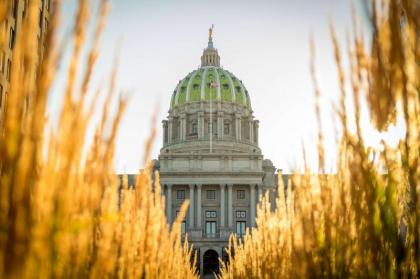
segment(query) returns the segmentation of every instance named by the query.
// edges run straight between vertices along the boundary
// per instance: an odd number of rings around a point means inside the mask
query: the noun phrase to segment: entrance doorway
[[[211,274],[220,272],[219,271],[219,257],[217,252],[213,250],[208,250],[204,253],[203,258],[203,275]]]

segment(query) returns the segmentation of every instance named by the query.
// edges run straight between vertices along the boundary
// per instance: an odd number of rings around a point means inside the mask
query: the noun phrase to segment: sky
[[[321,100],[323,128],[325,134],[328,165],[333,168],[335,155],[336,125],[332,105],[338,97],[337,75],[329,29],[330,21],[334,26],[344,50],[346,33],[351,29],[351,2],[346,0],[262,0],[258,1],[186,0],[165,0],[145,1],[113,0],[101,43],[99,60],[94,76],[93,87],[109,82],[109,76],[117,48],[119,52],[117,88],[129,95],[129,103],[121,124],[117,141],[115,168],[117,172],[136,173],[142,166],[144,145],[153,125],[157,128],[157,135],[154,143],[152,157],[157,159],[162,143],[162,130],[161,121],[167,117],[171,94],[179,81],[200,65],[200,57],[207,44],[208,28],[214,23],[213,40],[221,58],[221,65],[242,80],[250,95],[254,117],[260,121],[259,143],[265,158],[272,160],[275,166],[288,173],[302,166],[303,157],[302,150],[304,145],[310,166],[316,166],[316,138],[317,128],[314,105],[314,90],[310,74],[310,55],[309,40],[311,35],[314,39],[316,52],[315,60],[317,76],[322,96]],[[66,0],[63,7],[63,29],[68,31],[76,0]],[[56,114],[59,104],[57,92],[50,102],[52,114]],[[401,129],[392,130],[385,136],[394,142],[401,133]],[[378,142],[381,136],[370,134],[367,139],[373,144]],[[157,111],[157,121],[152,124],[152,114]],[[60,86],[55,85],[54,90],[60,91]]]

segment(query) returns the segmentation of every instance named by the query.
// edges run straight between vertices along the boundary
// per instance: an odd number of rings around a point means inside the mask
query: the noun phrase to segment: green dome
[[[183,79],[179,82],[172,95],[171,104],[171,108],[191,103],[203,101],[220,101],[228,103],[232,103],[246,107],[251,108],[250,100],[248,92],[240,80],[233,75],[232,73],[217,66],[204,66],[190,73]],[[211,89],[210,85],[211,81],[215,82],[217,86]]]

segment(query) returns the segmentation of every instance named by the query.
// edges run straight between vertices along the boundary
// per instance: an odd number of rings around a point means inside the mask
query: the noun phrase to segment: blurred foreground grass
[[[124,99],[120,100],[115,116],[109,113],[111,100],[114,93],[115,73],[111,76],[107,90],[100,90],[95,94],[107,95],[101,110],[102,114],[91,143],[85,142],[88,125],[92,123],[92,115],[98,95],[91,102],[87,102],[91,91],[89,86],[97,57],[99,39],[103,28],[108,7],[108,1],[101,1],[93,34],[87,33],[92,1],[79,0],[72,35],[71,57],[64,86],[65,90],[57,129],[48,129],[46,118],[46,102],[49,97],[51,84],[57,79],[57,66],[62,59],[63,46],[56,42],[61,1],[53,1],[49,27],[44,45],[45,53],[42,63],[38,66],[38,1],[29,1],[28,16],[24,17],[13,51],[13,61],[7,109],[5,116],[5,130],[0,137],[0,278],[192,278],[196,276],[190,267],[190,249],[186,246],[182,247],[179,220],[169,230],[164,213],[164,205],[158,179],[153,192],[150,175],[151,167],[146,167],[138,177],[135,189],[128,189],[126,181],[122,190],[121,209],[117,208],[119,180],[113,173],[112,165],[115,139],[120,119],[126,104]],[[12,0],[0,2],[0,23],[11,6]],[[87,38],[93,38],[93,46],[87,47]],[[88,51],[87,59],[83,59],[82,51]],[[178,218],[183,218],[187,204]],[[2,33],[1,42],[7,37]]]
[[[420,201],[419,168],[420,141],[419,137],[420,123],[420,0],[386,0],[372,2],[370,17],[372,26],[371,42],[368,46],[356,20],[348,54],[350,69],[346,72],[342,64],[342,47],[338,44],[333,28],[331,30],[341,94],[338,112],[342,130],[338,153],[337,173],[333,175],[311,175],[308,170],[304,176],[292,176],[286,195],[282,189],[282,181],[279,176],[279,194],[276,211],[272,213],[266,199],[258,209],[257,227],[241,241],[232,236],[230,246],[230,266],[224,266],[222,278],[420,278]],[[360,124],[360,106],[363,93],[366,97],[372,122],[378,131],[385,131],[390,124],[395,122],[397,113],[402,114],[406,132],[398,147],[392,147],[383,142],[381,150],[375,150],[366,146]],[[324,174],[324,153],[322,128],[318,135],[319,172]],[[312,74],[314,78],[317,117],[320,128],[319,92],[312,59]],[[354,108],[346,107],[346,98],[353,98]],[[351,115],[347,111],[355,111]]]

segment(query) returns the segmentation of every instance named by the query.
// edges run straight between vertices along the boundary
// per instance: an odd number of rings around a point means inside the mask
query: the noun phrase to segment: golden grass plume
[[[13,61],[7,107],[4,118],[4,131],[0,137],[0,278],[196,278],[190,266],[190,247],[181,245],[180,220],[178,219],[170,230],[164,214],[164,200],[160,193],[159,178],[152,186],[151,173],[152,169],[149,164],[136,178],[136,188],[129,188],[125,178],[120,191],[120,183],[112,168],[115,140],[119,124],[127,101],[121,97],[115,115],[109,113],[115,88],[115,67],[106,93],[98,89],[93,102],[86,101],[90,91],[90,83],[98,53],[100,40],[109,4],[107,0],[100,1],[94,34],[87,33],[92,1],[79,0],[71,39],[72,45],[62,105],[57,128],[47,126],[47,100],[51,93],[51,85],[57,77],[57,66],[63,54],[62,46],[56,42],[61,1],[52,1],[48,30],[43,43],[43,59],[40,59],[40,42],[37,37],[39,14],[39,1],[28,1],[27,15],[22,20],[13,51]],[[91,142],[86,141],[88,127],[92,122],[92,116],[99,94],[106,95],[102,110],[102,114]],[[0,23],[9,11],[6,4],[12,1],[0,1]],[[92,34],[92,46],[88,47],[86,38]],[[179,218],[185,214],[187,204],[185,204]],[[85,49],[88,53],[86,62],[82,54]]]
[[[340,88],[340,103],[338,113],[342,130],[338,153],[337,172],[332,175],[323,174],[323,138],[321,129],[318,138],[320,174],[314,175],[306,171],[304,175],[293,175],[285,194],[280,176],[276,211],[271,212],[266,197],[258,210],[257,228],[246,235],[244,241],[239,241],[233,236],[231,240],[229,265],[223,267],[221,278],[420,278],[420,210],[419,157],[420,103],[419,99],[420,83],[420,2],[413,0],[372,1],[371,12],[372,42],[369,48],[364,41],[364,36],[358,29],[355,20],[354,36],[348,56],[350,63],[350,79],[346,76],[342,63],[341,50],[333,28],[331,30]],[[375,150],[366,146],[360,124],[360,103],[362,94],[366,96],[372,122],[379,131],[386,130],[391,123],[395,122],[397,113],[402,113],[406,130],[405,136],[397,147],[392,147],[383,141],[381,150]],[[319,91],[315,76],[315,69],[312,65],[311,71],[314,78],[317,119],[320,127]],[[346,105],[348,80],[350,84],[350,94],[354,101],[354,115],[349,115]],[[349,121],[355,121],[356,131],[349,130]]]

